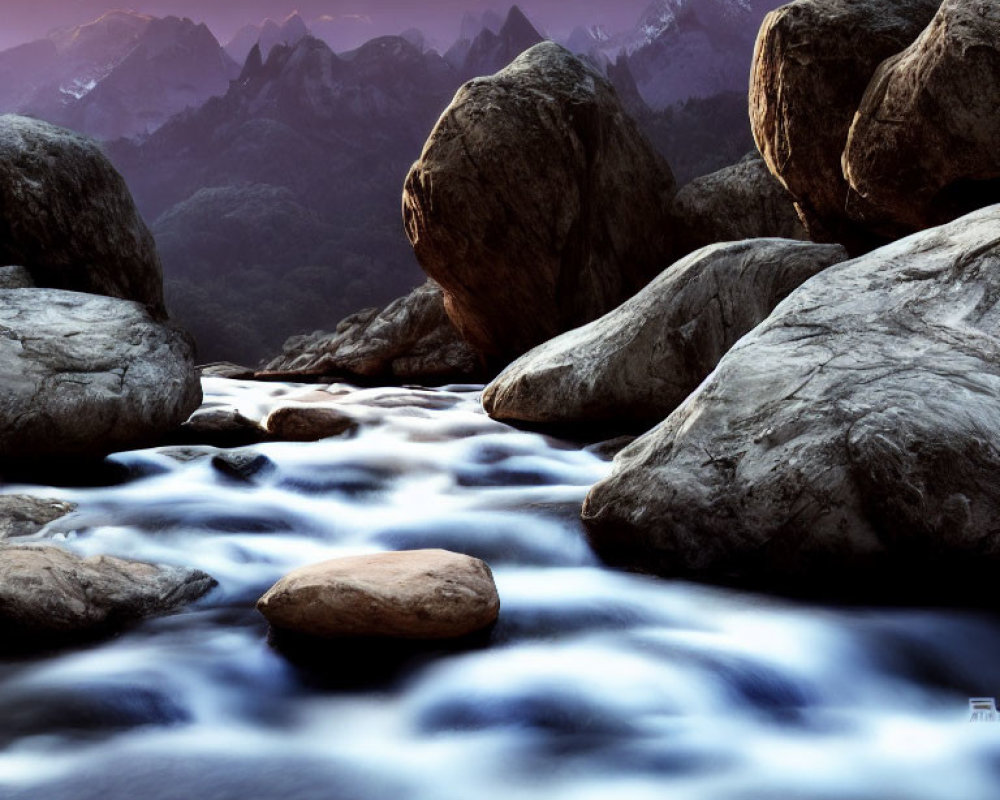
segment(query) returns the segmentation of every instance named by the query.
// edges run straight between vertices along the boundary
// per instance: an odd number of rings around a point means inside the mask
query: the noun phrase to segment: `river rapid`
[[[234,477],[213,446],[169,447],[114,455],[106,484],[84,488],[8,485],[1,490],[72,500],[79,510],[38,534],[84,555],[104,554],[200,568],[217,578],[219,587],[193,606],[100,643],[34,658],[0,660],[0,799],[5,800],[512,800],[688,799],[693,800],[975,800],[1000,797],[1000,723],[970,722],[969,697],[1000,695],[1000,622],[982,611],[835,608],[617,572],[601,566],[587,545],[575,515],[589,487],[609,471],[599,451],[506,427],[481,413],[477,387],[366,389],[337,386],[336,404],[362,421],[357,434],[308,444],[270,443],[234,451],[243,477]],[[493,568],[502,604],[500,620],[487,641],[467,652],[421,654],[402,663],[388,654],[333,647],[319,663],[301,663],[273,649],[254,602],[274,581],[295,567],[343,555],[436,546],[484,558]],[[315,387],[205,379],[206,407],[234,407],[257,419],[277,403],[315,398]]]

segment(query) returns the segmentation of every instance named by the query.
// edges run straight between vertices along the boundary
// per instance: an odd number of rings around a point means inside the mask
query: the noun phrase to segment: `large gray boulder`
[[[53,455],[96,456],[147,444],[183,423],[201,402],[201,386],[194,366],[193,349],[187,334],[154,320],[145,305],[109,297],[48,289],[0,290],[0,402],[0,459],[42,458]]]
[[[852,122],[867,87],[880,62],[909,46],[933,17],[941,0],[796,0],[768,14],[758,34],[750,83],[750,115],[754,139],[770,170],[779,178],[795,199],[812,238],[818,241],[838,241],[856,249],[866,249],[874,240],[866,230],[849,219],[844,207],[848,189],[840,163]]]
[[[797,214],[792,197],[776,178],[771,174],[759,153],[754,150],[736,164],[693,180],[678,191],[673,206],[674,224],[680,248],[686,253],[716,243],[768,237],[807,240],[808,235]]]
[[[714,245],[695,252],[667,269],[641,292],[604,317],[540,345],[511,364],[483,391],[483,406],[489,415],[499,420],[560,425],[606,425],[644,431],[670,414],[705,378],[737,340],[765,319],[782,299],[809,278],[848,256],[842,247],[777,239],[760,239]]]
[[[383,310],[369,309],[344,319],[333,333],[320,332],[310,335],[293,337],[286,342],[283,353],[265,365],[265,371],[307,375],[344,375],[402,383],[427,382],[482,378],[483,370],[479,356],[461,337],[445,312],[443,292],[433,281],[428,281],[408,295],[393,302]]]
[[[164,316],[162,270],[153,239],[141,218],[124,181],[94,142],[65,130],[37,120],[11,115],[0,116],[0,263],[25,266],[38,286],[71,290],[135,300],[147,305],[158,318]]]
[[[881,64],[868,88],[851,129],[842,165],[853,193],[848,209],[855,219],[891,237],[943,223],[979,207],[1000,201],[1000,40],[1000,6],[993,0],[945,0],[931,24],[908,49]]]
[[[494,363],[504,364],[542,341],[601,316],[640,289],[670,262],[673,248],[668,217],[675,184],[669,168],[641,135],[606,79],[560,46],[547,41],[533,47],[496,75],[471,81],[461,88],[439,121],[405,182],[403,204],[405,227],[421,266],[444,290],[446,311],[465,340]]]
[[[833,585],[843,594],[873,578],[890,587],[897,576],[922,575],[924,588],[941,589],[947,575],[969,581],[982,567],[995,571],[1000,552],[1000,208],[996,205],[829,269],[804,284],[724,357],[715,371],[669,418],[618,455],[611,475],[592,489],[582,512],[593,546],[608,561],[665,575],[687,575],[812,590]]]
[[[27,647],[35,649],[108,633],[147,617],[167,613],[202,596],[216,584],[211,577],[197,570],[178,567],[167,567],[103,556],[84,558],[53,546],[3,545],[0,549],[0,652]]]

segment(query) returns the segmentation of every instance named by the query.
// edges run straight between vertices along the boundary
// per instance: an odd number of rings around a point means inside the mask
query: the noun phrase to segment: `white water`
[[[600,566],[583,539],[573,512],[609,465],[586,451],[492,422],[481,413],[473,387],[437,391],[345,390],[337,401],[365,422],[358,436],[309,444],[268,444],[251,449],[271,462],[248,482],[237,482],[212,467],[213,447],[171,448],[117,455],[134,477],[118,486],[90,489],[8,486],[2,490],[73,499],[80,509],[41,534],[83,554],[103,553],[200,567],[219,579],[219,588],[193,608],[145,624],[109,642],[34,660],[0,662],[0,799],[5,800],[290,800],[608,798],[974,800],[997,797],[1000,780],[1000,724],[969,723],[968,697],[1000,695],[1000,623],[969,612],[837,610],[613,572]],[[501,619],[487,648],[428,660],[366,688],[298,669],[266,644],[266,627],[252,607],[257,597],[288,569],[338,555],[437,545],[483,557],[493,566],[502,602]],[[207,402],[259,416],[277,401],[311,393],[312,389],[208,379]],[[361,655],[347,650],[334,659],[367,671]]]

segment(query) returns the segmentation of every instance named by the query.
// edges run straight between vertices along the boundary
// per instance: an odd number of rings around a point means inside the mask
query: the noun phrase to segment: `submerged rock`
[[[644,430],[667,416],[699,385],[737,340],[766,318],[783,298],[809,278],[848,256],[842,247],[776,239],[759,239],[715,245],[699,250],[670,267],[640,293],[600,319],[540,345],[510,365],[483,393],[483,406],[490,416],[500,420],[561,425],[601,425]]]
[[[265,371],[291,376],[348,375],[370,380],[385,380],[396,383],[409,382],[440,382],[452,380],[472,380],[484,377],[480,358],[463,340],[445,312],[443,294],[440,287],[430,280],[404,297],[397,299],[383,310],[367,309],[343,320],[333,334],[324,332],[289,339],[282,354],[267,364]]]
[[[878,240],[848,219],[844,206],[848,190],[841,163],[851,124],[867,87],[880,62],[909,46],[933,17],[941,0],[796,0],[768,14],[758,35],[750,84],[750,114],[754,139],[770,170],[779,178],[795,199],[812,239],[819,241],[839,241],[854,249],[867,249]]]
[[[53,499],[44,499],[26,495],[0,495],[0,541],[13,537],[29,536],[39,532],[45,525],[70,513],[76,509],[76,504]]]
[[[167,567],[103,556],[85,559],[56,547],[18,546],[0,546],[0,628],[3,650],[46,647],[110,632],[147,617],[167,613],[202,596],[216,584],[211,577],[197,570],[178,567]]]
[[[674,225],[683,253],[716,243],[768,237],[807,240],[808,236],[795,210],[793,198],[768,169],[759,153],[753,151],[736,164],[692,181],[679,190],[674,201]]]
[[[597,318],[639,290],[669,262],[674,249],[668,219],[675,183],[669,168],[638,131],[605,78],[558,45],[548,41],[531,48],[500,73],[466,83],[440,119],[404,184],[403,212],[407,233],[423,269],[444,288],[446,311],[463,337],[488,359],[501,364],[557,334]]]
[[[908,49],[883,63],[870,84],[852,126],[843,161],[845,173],[853,191],[848,210],[856,220],[891,237],[949,221],[976,208],[1000,202],[1000,42],[1000,6],[991,0],[945,0],[931,24]]]
[[[201,386],[194,368],[192,345],[187,335],[168,325],[157,323],[143,305],[115,298],[48,289],[0,290],[0,383],[5,388],[0,398],[0,459],[38,459],[53,455],[96,456],[149,444],[180,425],[201,403]]]
[[[0,121],[0,263],[19,264],[28,270],[37,286],[78,291],[138,301],[148,306],[156,317],[164,316],[162,272],[154,241],[137,210],[123,178],[115,171],[96,143],[71,132],[34,119],[5,114]]]
[[[460,638],[481,630],[496,622],[499,611],[499,600],[490,568],[481,560],[442,550],[415,550],[336,559],[297,570],[284,577],[259,600],[257,608],[275,628],[317,638],[363,637],[432,640]]]
[[[944,600],[949,577],[967,585],[996,569],[1000,554],[996,523],[1000,513],[1000,208],[996,205],[827,270],[794,292],[766,321],[738,343],[694,394],[664,422],[618,455],[611,475],[591,490],[582,513],[593,545],[607,561],[661,574],[697,576],[813,591],[834,586],[841,597],[874,583],[892,592],[896,579],[915,575],[927,594]]]

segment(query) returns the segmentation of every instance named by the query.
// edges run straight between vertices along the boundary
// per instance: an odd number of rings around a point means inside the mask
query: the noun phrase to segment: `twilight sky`
[[[512,0],[117,0],[0,0],[0,49],[44,36],[51,29],[86,22],[113,8],[127,8],[160,16],[170,14],[189,17],[199,22],[205,22],[224,43],[243,23],[256,23],[269,16],[280,20],[297,9],[308,19],[321,16],[364,15],[371,19],[371,36],[400,32],[409,27],[418,27],[446,46],[456,39],[461,18],[466,9],[479,12],[492,8],[505,12]],[[579,24],[604,24],[612,33],[634,24],[650,0],[519,0],[518,4],[537,23],[545,27],[548,33],[557,35]]]

